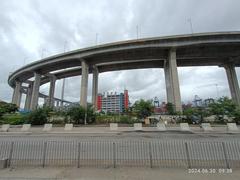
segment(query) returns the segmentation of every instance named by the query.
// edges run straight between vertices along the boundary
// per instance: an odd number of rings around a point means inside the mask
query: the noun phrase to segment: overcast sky
[[[240,31],[240,0],[120,0],[14,0],[0,0],[0,99],[11,102],[12,90],[7,83],[8,74],[26,64],[54,54],[61,53],[64,51],[64,42],[67,42],[66,51],[92,46],[96,44],[96,32],[98,36],[97,44],[101,44],[130,39],[135,39],[137,36],[137,25],[140,38],[191,33],[189,19],[191,19],[194,32],[236,31]],[[166,95],[164,74],[162,69],[146,69],[144,70],[132,70],[102,73],[99,78],[99,92],[114,91],[120,92],[125,88],[129,90],[130,100],[134,101],[139,98],[150,99],[156,96],[162,101],[166,101]],[[192,100],[196,94],[202,98],[222,96],[229,96],[230,94],[225,72],[223,68],[215,67],[197,67],[191,68],[178,68],[182,101],[187,102]],[[65,99],[72,101],[79,101],[80,93],[80,77],[75,77],[66,79],[66,90]],[[60,98],[62,81],[58,81],[55,94]],[[88,101],[91,97],[91,81],[92,76],[90,74],[89,81]],[[43,85],[40,91],[46,93],[48,92],[49,85]],[[237,67],[238,78],[240,73]]]

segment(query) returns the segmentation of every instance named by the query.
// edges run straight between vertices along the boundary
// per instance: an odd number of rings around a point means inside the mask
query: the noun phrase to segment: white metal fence
[[[0,159],[8,159],[8,167],[23,166],[40,166],[44,167],[49,166],[73,166],[80,167],[85,166],[108,167],[133,166],[160,167],[173,167],[196,168],[240,168],[240,141],[219,142],[197,141],[191,141],[173,140],[169,141],[165,140],[149,141],[117,140],[119,141],[104,140],[100,141],[94,140],[85,140],[81,141],[13,141],[0,141]]]

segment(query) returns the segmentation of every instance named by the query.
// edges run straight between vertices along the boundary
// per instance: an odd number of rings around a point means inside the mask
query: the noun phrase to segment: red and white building
[[[121,113],[125,111],[125,110],[129,108],[129,99],[128,90],[124,90],[124,92],[122,93],[116,93],[111,92],[111,93],[98,94],[97,101],[97,110],[99,111],[115,113]]]

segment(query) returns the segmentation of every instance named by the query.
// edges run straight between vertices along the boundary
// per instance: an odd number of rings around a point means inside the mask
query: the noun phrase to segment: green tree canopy
[[[50,113],[54,110],[51,108],[47,107],[43,106],[45,107],[38,108],[35,110],[31,112],[30,113],[28,116],[28,123],[32,124],[33,125],[42,125],[48,122],[48,118],[50,117]]]
[[[73,106],[75,107],[71,107],[67,112],[67,114],[70,118],[73,123],[78,124],[84,124],[85,117],[86,115],[86,119],[87,123],[92,123],[94,122],[96,118],[96,114],[94,112],[93,108],[90,106],[89,105],[87,109],[86,109],[81,106]]]
[[[232,100],[227,97],[221,97],[223,98],[219,98],[216,102],[209,104],[209,110],[211,114],[216,115],[217,119],[219,120],[223,120],[224,115],[228,116],[229,117],[233,117],[235,114],[237,110],[237,106]]]
[[[170,103],[167,103],[166,105],[167,113],[170,115],[175,115],[176,114],[174,104]]]
[[[143,119],[149,116],[153,113],[154,108],[152,104],[152,101],[148,100],[146,101],[142,99],[140,100],[135,102],[133,106],[133,110],[137,115],[138,118]]]
[[[18,109],[18,108],[15,104],[3,102],[1,100],[0,105],[0,118],[3,114],[8,113],[13,113],[17,111]]]

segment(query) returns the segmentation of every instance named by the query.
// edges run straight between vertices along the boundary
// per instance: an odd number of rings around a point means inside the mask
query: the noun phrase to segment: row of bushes
[[[5,124],[18,125],[26,123],[29,123],[33,125],[42,125],[46,123],[61,124],[69,123],[80,124],[84,124],[85,114],[88,125],[94,123],[99,124],[116,123],[131,124],[139,122],[140,121],[136,118],[126,115],[110,115],[96,114],[91,110],[90,109],[86,115],[85,112],[82,108],[78,107],[73,107],[75,108],[71,108],[69,111],[63,112],[55,112],[48,108],[39,108],[31,113],[25,114],[16,113],[12,114],[4,114],[0,120],[0,124]]]
[[[0,124],[6,124],[17,125],[27,123],[27,116],[22,114],[14,113],[16,114],[5,114],[1,117],[0,122]]]
[[[34,111],[31,112],[26,114],[15,113],[11,113],[11,114],[7,113],[1,116],[0,119],[0,123],[3,124],[7,124],[16,125],[20,124],[29,123],[33,125],[42,125],[49,122],[50,123],[64,124],[64,123],[85,124],[85,119],[88,124],[94,123],[96,119],[96,115],[91,107],[89,107],[86,109],[80,106],[75,106],[66,111],[54,111],[53,109],[46,107],[39,108]]]
[[[112,123],[116,123],[131,124],[139,122],[140,121],[136,118],[126,115],[99,115],[97,116],[96,117],[96,124],[101,124]]]

